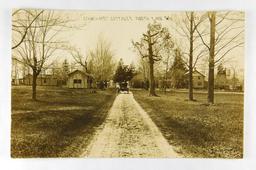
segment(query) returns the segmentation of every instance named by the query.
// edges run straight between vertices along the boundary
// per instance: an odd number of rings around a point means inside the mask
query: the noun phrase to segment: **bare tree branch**
[[[229,52],[238,47],[244,44],[244,42],[242,42],[240,43],[235,45],[228,49],[223,55],[218,58],[220,59],[215,60],[215,63],[217,63],[223,59]]]
[[[25,30],[22,37],[18,43],[11,48],[14,49],[18,47],[24,40],[27,34],[28,29],[29,29],[36,20],[44,11],[45,10],[41,10],[30,23],[25,29]],[[16,12],[20,10],[18,10],[14,12],[12,16],[14,16],[16,14],[18,13]],[[13,26],[15,26],[14,24]]]

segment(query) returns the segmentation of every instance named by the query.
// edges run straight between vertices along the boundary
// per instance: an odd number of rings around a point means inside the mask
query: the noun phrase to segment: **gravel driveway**
[[[178,155],[168,143],[154,123],[152,121],[148,115],[135,100],[131,92],[128,94],[119,94],[116,98],[111,109],[110,108],[109,114],[104,124],[95,136],[87,150],[83,155],[85,157],[178,157]]]

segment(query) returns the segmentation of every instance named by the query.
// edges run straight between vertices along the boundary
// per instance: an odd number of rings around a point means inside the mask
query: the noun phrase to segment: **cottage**
[[[193,87],[196,89],[205,88],[205,75],[204,75],[195,69],[193,72],[192,77],[193,75]],[[184,74],[188,76],[188,74],[190,73],[187,72],[187,73]]]
[[[93,79],[91,75],[90,74],[83,71],[77,70],[74,71],[68,74],[67,87],[70,88],[91,88],[92,84],[92,79]]]
[[[196,70],[194,70],[193,73],[193,87],[196,88],[204,88],[205,86],[205,76],[203,74]]]
[[[12,78],[12,83],[11,81],[12,85],[22,85],[23,83],[23,79],[22,78],[16,79],[17,78]]]

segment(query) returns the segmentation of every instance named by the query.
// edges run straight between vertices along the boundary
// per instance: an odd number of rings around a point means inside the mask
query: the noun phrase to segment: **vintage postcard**
[[[244,46],[245,22],[244,13],[239,11],[96,11],[47,10],[43,9],[14,9],[12,13],[12,114],[11,141],[11,156],[15,158],[60,157],[99,158],[103,157],[162,158],[243,158],[244,57]]]

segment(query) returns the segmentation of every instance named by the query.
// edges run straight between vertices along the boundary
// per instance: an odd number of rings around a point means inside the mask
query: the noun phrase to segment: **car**
[[[120,91],[118,92],[124,92],[129,93],[128,83],[127,82],[124,82],[120,83]]]

